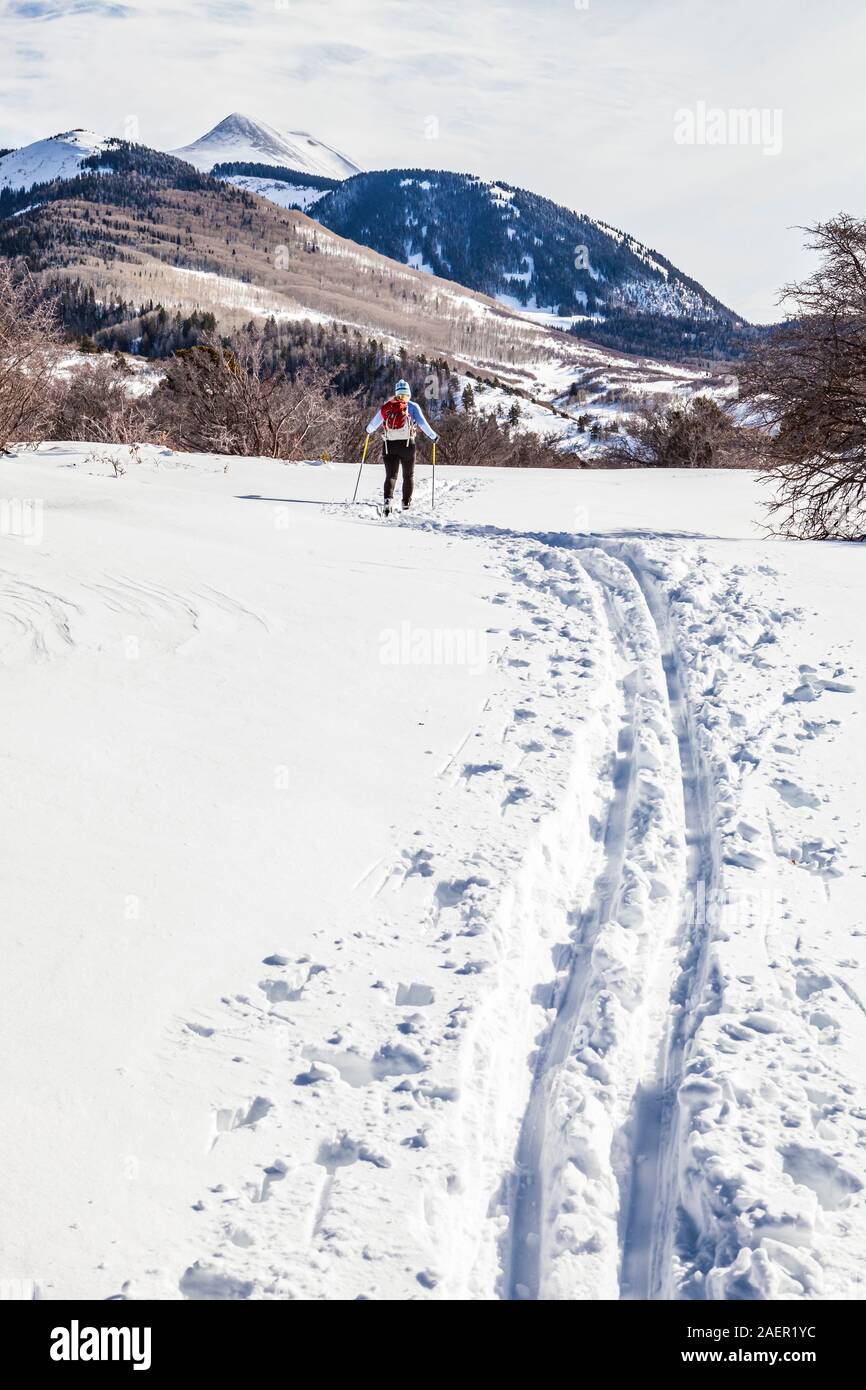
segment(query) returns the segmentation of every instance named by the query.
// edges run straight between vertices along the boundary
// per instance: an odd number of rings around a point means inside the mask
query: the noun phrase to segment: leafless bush
[[[151,405],[147,396],[136,396],[129,391],[129,373],[119,369],[113,360],[88,360],[74,368],[67,379],[54,383],[52,417],[48,437],[56,439],[123,444],[133,444],[146,440],[155,443],[164,442],[153,422]]]
[[[325,457],[337,460],[354,460],[363,448],[366,426],[374,412],[371,408],[360,406],[358,392],[350,396],[341,398],[337,403],[338,409],[330,413],[329,426],[329,441],[316,457]]]
[[[635,414],[636,418],[625,434],[617,435],[601,460],[613,466],[685,468],[708,468],[730,466],[737,461],[740,451],[737,433],[727,414],[710,397],[696,396],[686,403],[669,403],[646,397]]]
[[[51,414],[51,385],[56,369],[59,351],[59,330],[55,311],[44,302],[35,283],[28,273],[8,261],[0,261],[0,454],[14,442],[36,442],[45,437]]]
[[[102,466],[112,467],[114,478],[119,478],[125,475],[129,466],[140,464],[142,460],[139,444],[133,444],[127,447],[126,458],[117,451],[107,454],[95,450],[85,458],[85,463],[94,470]]]
[[[324,369],[311,364],[292,381],[281,372],[266,373],[262,340],[258,336],[242,335],[226,347],[215,334],[198,347],[179,351],[169,364],[164,380],[153,396],[154,415],[177,447],[190,450],[296,460],[331,452],[344,427],[345,403],[329,395],[330,376]]]
[[[564,453],[556,447],[558,436],[550,432],[543,434],[511,429],[493,414],[474,411],[447,412],[435,424],[441,440],[437,455],[442,463],[471,467],[488,466],[511,467],[579,467],[579,459],[573,454]]]
[[[750,405],[764,432],[760,445],[772,468],[768,479],[777,486],[769,509],[776,531],[791,538],[866,540],[866,222],[845,214],[807,230],[808,245],[822,257],[819,269],[805,282],[784,287],[783,296],[798,314],[758,344],[740,376],[740,397]]]

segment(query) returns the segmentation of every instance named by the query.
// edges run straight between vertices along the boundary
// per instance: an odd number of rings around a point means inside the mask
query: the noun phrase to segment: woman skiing
[[[384,404],[367,426],[367,434],[372,435],[379,427],[383,429],[383,458],[385,466],[384,511],[386,515],[390,514],[398,473],[402,465],[402,502],[404,511],[410,507],[414,488],[415,437],[418,427],[434,442],[439,438],[436,432],[431,428],[419,406],[411,400],[411,388],[405,380],[399,380],[395,388],[394,396]]]

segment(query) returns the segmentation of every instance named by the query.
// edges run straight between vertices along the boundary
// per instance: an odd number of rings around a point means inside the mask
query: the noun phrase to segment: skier
[[[394,396],[384,404],[367,426],[367,434],[372,435],[378,428],[383,427],[383,457],[385,468],[384,499],[384,514],[390,514],[398,473],[402,465],[402,497],[403,511],[410,507],[414,488],[415,438],[418,426],[434,443],[438,438],[437,433],[431,428],[419,406],[411,400],[411,388],[406,380],[399,380],[395,388]]]

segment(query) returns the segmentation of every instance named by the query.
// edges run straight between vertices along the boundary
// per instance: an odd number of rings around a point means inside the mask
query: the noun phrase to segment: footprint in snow
[[[254,1281],[242,1280],[205,1262],[197,1261],[186,1270],[179,1281],[179,1289],[184,1298],[190,1300],[240,1300],[250,1298],[254,1291],[255,1285]]]
[[[266,1118],[275,1107],[274,1102],[268,1098],[260,1095],[245,1105],[233,1110],[225,1107],[212,1110],[211,1118],[211,1138],[208,1147],[209,1151],[213,1149],[221,1135],[242,1128],[254,1126]]]
[[[332,1174],[340,1167],[349,1166],[357,1162],[367,1162],[378,1168],[390,1168],[391,1162],[385,1155],[377,1153],[364,1143],[353,1139],[344,1131],[336,1141],[322,1143],[315,1161]]]
[[[815,994],[823,991],[832,987],[832,981],[827,975],[810,972],[802,972],[796,976],[795,986],[798,997],[802,1000],[808,1000]]]
[[[795,1183],[810,1188],[815,1194],[822,1209],[834,1211],[845,1205],[848,1198],[863,1190],[863,1185],[859,1178],[848,1172],[832,1157],[817,1149],[792,1145],[782,1152],[784,1170]]]
[[[435,896],[438,906],[443,909],[454,906],[462,902],[468,895],[474,898],[479,895],[471,890],[486,889],[490,886],[490,880],[480,876],[472,876],[467,879],[444,881],[437,885]]]
[[[410,1036],[421,1032],[424,1025],[424,1016],[418,1012],[405,1017],[397,1026],[397,1030],[403,1035]]]
[[[402,1044],[384,1044],[369,1058],[351,1048],[341,1052],[312,1047],[305,1048],[302,1055],[313,1063],[307,1072],[298,1073],[293,1084],[304,1086],[333,1081],[338,1078],[354,1088],[360,1088],[392,1077],[416,1074],[427,1070],[427,1065],[418,1053]]]
[[[297,962],[290,970],[287,976],[278,978],[267,978],[259,982],[258,987],[264,994],[271,1005],[283,1002],[296,1002],[302,998],[305,989],[315,976],[326,971],[326,966],[309,963],[308,959]],[[266,958],[266,963],[286,968],[285,957],[280,953],[276,953]]]
[[[264,1169],[264,1176],[259,1194],[256,1200],[260,1203],[268,1201],[274,1184],[285,1180],[288,1172],[288,1167],[282,1160],[278,1159]]]
[[[812,675],[808,674],[802,683],[791,693],[784,695],[784,703],[803,702],[809,702],[817,700],[823,692],[851,694],[856,692],[856,688],[853,684],[835,679],[819,679]]]
[[[764,858],[748,849],[739,849],[726,852],[722,861],[726,864],[754,871],[762,867],[765,862]]]
[[[811,791],[806,790],[787,778],[781,777],[774,780],[772,784],[782,799],[790,806],[797,809],[801,808],[818,809],[821,805],[821,799]]]
[[[432,862],[434,857],[432,851],[425,849],[420,849],[414,852],[403,851],[403,858],[408,861],[409,866],[406,873],[407,878],[414,876],[428,877],[433,874]]]
[[[188,1031],[202,1038],[209,1038],[214,1036],[215,1030],[214,1028],[188,1021],[184,1025]]]
[[[486,763],[468,763],[463,765],[462,776],[468,781],[475,777],[503,771],[503,764],[500,762],[488,762]]]
[[[834,878],[842,876],[842,870],[836,867],[836,862],[842,853],[839,846],[825,841],[819,837],[794,846],[787,855],[791,863],[819,876]]]
[[[432,1005],[435,999],[434,989],[427,985],[414,982],[408,985],[399,983],[397,987],[395,1002],[397,1006],[403,1006],[420,1007]]]

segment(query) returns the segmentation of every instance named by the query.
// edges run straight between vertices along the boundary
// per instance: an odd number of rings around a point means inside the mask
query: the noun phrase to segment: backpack
[[[414,439],[417,428],[408,413],[408,402],[398,397],[394,397],[385,403],[381,408],[386,444],[389,440],[397,442],[408,442]]]

